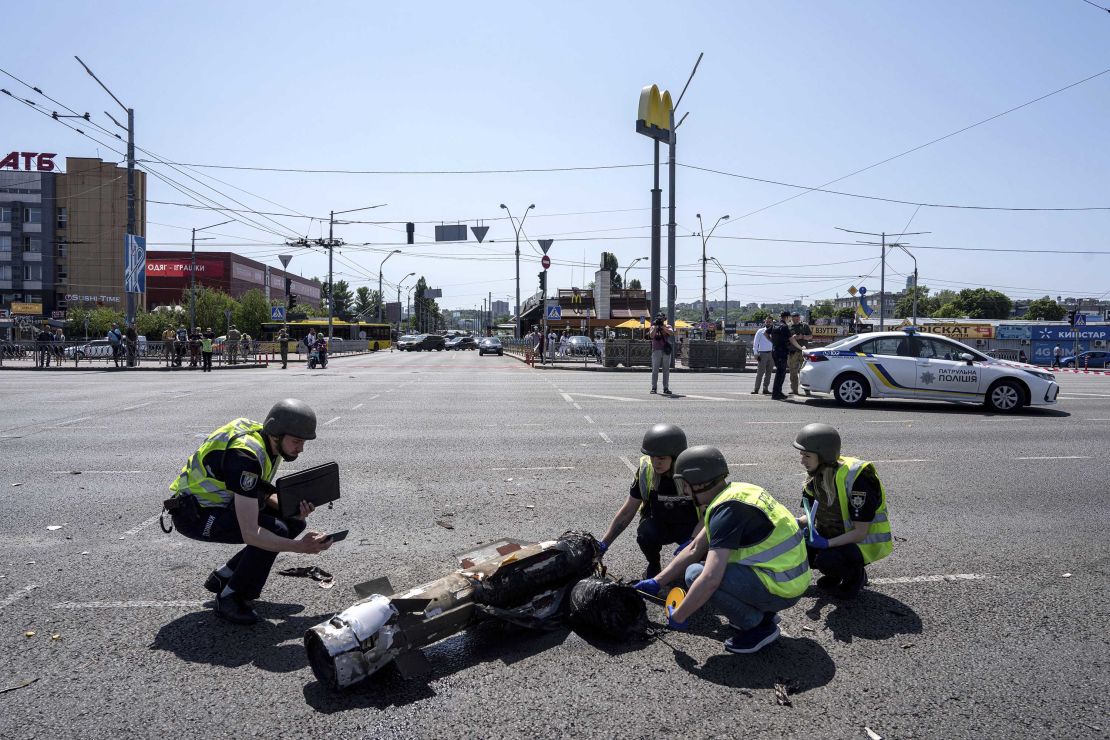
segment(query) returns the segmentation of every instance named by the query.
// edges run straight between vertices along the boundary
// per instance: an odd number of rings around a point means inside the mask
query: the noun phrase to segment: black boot
[[[235,593],[231,593],[228,597],[218,593],[215,600],[215,613],[220,617],[235,624],[248,625],[256,623],[259,619],[257,614],[245,601]]]
[[[840,585],[834,589],[835,595],[842,599],[851,599],[856,597],[868,583],[868,579],[865,568],[860,567],[858,572],[845,577]]]
[[[661,570],[661,564],[657,562],[651,563],[649,562],[643,573],[642,578],[645,580],[654,578]]]
[[[820,589],[827,591],[831,591],[837,588],[841,582],[841,576],[824,575],[816,580],[816,586]]]

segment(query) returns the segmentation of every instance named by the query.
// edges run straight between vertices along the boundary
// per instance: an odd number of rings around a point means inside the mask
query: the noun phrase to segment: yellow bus
[[[332,319],[332,333],[335,338],[346,341],[366,341],[368,349],[376,351],[390,348],[392,343],[392,328],[390,324],[383,324],[359,322],[349,322]],[[302,341],[310,330],[327,335],[328,329],[328,319],[313,319],[287,322],[268,322],[262,324],[264,341],[274,341],[282,328],[286,329],[292,342]]]

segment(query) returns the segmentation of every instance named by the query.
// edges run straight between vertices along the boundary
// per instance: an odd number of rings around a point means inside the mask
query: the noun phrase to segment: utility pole
[[[515,226],[515,237],[516,245],[515,252],[516,274],[516,318],[514,330],[514,338],[519,338],[521,325],[520,280],[520,235],[524,221],[527,217],[529,211],[535,208],[535,203],[528,206],[519,222],[519,226]],[[511,224],[514,224],[513,216],[506,205],[503,203],[499,206],[505,210],[509,216]]]
[[[378,323],[382,323],[384,299],[383,301],[382,272],[386,261],[395,254],[401,253],[400,249],[393,250],[380,262],[379,273],[378,307],[377,316]]]
[[[727,273],[717,258],[710,258],[719,268],[724,276],[724,289],[725,293],[724,304],[724,321],[722,329],[722,333],[727,339],[728,309],[728,275]]]
[[[879,301],[879,328],[881,332],[885,327],[885,260],[887,247],[904,247],[905,245],[896,242],[888,245],[885,240],[885,232],[874,233],[850,230],[840,227],[833,227],[839,230],[850,233],[882,237],[880,243],[860,241],[859,243],[869,245],[877,245],[881,247],[881,277]],[[898,235],[899,238],[910,235],[924,235],[932,232],[903,232]],[[916,271],[916,259],[915,264]]]
[[[190,312],[190,318],[189,331],[191,332],[196,326],[196,316],[195,309],[196,295],[195,291],[196,259],[195,245],[197,232],[231,223],[231,219],[214,225],[192,229],[191,248],[191,260],[190,281],[191,285]],[[206,240],[203,236],[201,240]]]
[[[330,211],[329,220],[329,232],[327,240],[316,240],[317,245],[327,248],[328,252],[328,340],[331,341],[333,337],[334,299],[333,258],[333,251],[336,246],[342,246],[344,241],[335,239],[333,233],[335,222],[334,217],[337,213],[341,214],[373,209],[386,205],[385,203],[340,211]],[[379,289],[379,299],[381,294]]]
[[[729,219],[729,215],[724,215],[718,218],[718,219],[707,236],[704,231],[701,214],[696,214],[699,224],[699,235],[701,238],[703,249],[702,260],[702,290],[703,324],[708,323],[708,311],[706,285],[707,251],[707,243],[713,232],[722,221]]]
[[[75,58],[85,70],[109,95],[127,114],[127,125],[123,126],[110,113],[104,112],[119,128],[126,130],[128,135],[127,148],[127,171],[128,209],[126,233],[132,236],[138,236],[135,232],[136,222],[135,195],[135,154],[134,131],[134,110],[124,105],[104,84],[80,58],[75,56]],[[127,323],[132,323],[135,317],[136,307],[136,294],[127,290]],[[126,251],[129,245],[125,236],[125,265],[126,263]],[[145,271],[145,263],[142,269]],[[145,259],[145,249],[143,258]]]

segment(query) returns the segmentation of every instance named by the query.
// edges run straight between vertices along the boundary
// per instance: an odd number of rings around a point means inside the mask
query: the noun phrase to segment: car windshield
[[[820,349],[836,349],[848,343],[858,339],[861,336],[857,334],[841,338]]]

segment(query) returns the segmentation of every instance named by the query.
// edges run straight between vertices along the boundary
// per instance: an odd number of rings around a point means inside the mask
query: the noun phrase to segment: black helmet
[[[797,449],[816,454],[820,462],[826,464],[835,464],[840,456],[841,446],[841,439],[838,431],[830,425],[821,423],[813,423],[806,426],[799,432],[793,445]]]
[[[263,433],[271,436],[278,437],[289,435],[306,440],[312,440],[316,438],[316,426],[317,422],[315,413],[306,403],[297,399],[288,398],[278,402],[269,411],[263,426]]]
[[[687,448],[687,439],[683,430],[675,424],[660,423],[653,426],[645,433],[641,450],[642,454],[652,456],[667,456],[675,458]]]
[[[728,475],[729,471],[726,460],[720,450],[711,446],[701,445],[688,448],[679,455],[674,464],[674,480],[684,480],[692,486],[697,486],[721,479]]]

